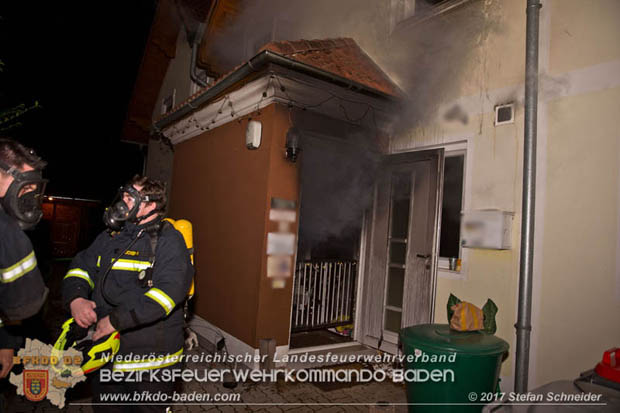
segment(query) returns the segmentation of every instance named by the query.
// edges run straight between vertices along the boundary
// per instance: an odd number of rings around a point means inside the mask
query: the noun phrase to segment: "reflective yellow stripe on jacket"
[[[163,307],[167,315],[174,309],[175,303],[166,293],[161,290],[157,288],[152,288],[144,294],[155,301]]]
[[[0,281],[3,283],[7,283],[12,282],[16,280],[34,269],[37,265],[37,261],[33,250],[25,257],[9,267],[0,270]]]
[[[151,357],[143,356],[140,361],[115,361],[113,365],[113,370],[118,371],[146,370],[167,367],[175,364],[181,360],[181,356],[183,353],[183,348],[173,354],[169,354],[164,356]]]
[[[94,288],[94,283],[90,277],[87,271],[85,271],[79,268],[73,268],[68,271],[64,278],[65,279],[71,277],[76,277],[81,278],[87,281],[91,288]]]
[[[119,259],[113,263],[112,269],[116,270],[137,271],[141,271],[151,267],[151,263],[148,261],[143,261],[124,259]]]

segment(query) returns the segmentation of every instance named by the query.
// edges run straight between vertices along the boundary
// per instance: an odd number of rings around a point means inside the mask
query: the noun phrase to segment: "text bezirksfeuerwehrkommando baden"
[[[364,368],[366,369],[275,369],[271,370],[203,369],[163,369],[123,371],[102,369],[99,372],[99,381],[106,382],[126,383],[131,382],[174,382],[178,381],[191,382],[207,382],[220,383],[226,380],[227,375],[231,375],[235,382],[275,382],[282,380],[289,382],[336,382],[340,383],[363,382],[381,382],[385,381],[402,382],[454,382],[456,373],[451,369],[393,369],[389,373],[382,369]]]

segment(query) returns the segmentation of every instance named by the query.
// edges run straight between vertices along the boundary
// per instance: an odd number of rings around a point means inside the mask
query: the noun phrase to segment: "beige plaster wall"
[[[465,96],[479,94],[481,90],[489,90],[502,88],[523,82],[525,70],[525,25],[526,21],[525,8],[525,1],[517,0],[474,1],[466,8],[478,7],[482,9],[485,17],[485,23],[478,31],[477,48],[472,51],[469,59],[463,64],[462,79],[458,96]]]
[[[180,104],[190,96],[191,86],[192,82],[189,75],[189,67],[191,59],[191,50],[183,27],[179,32],[176,48],[176,56],[170,61],[168,69],[163,82],[160,88],[158,99],[155,106],[153,114],[153,119],[158,119],[161,115],[162,101],[164,97],[169,96],[176,88],[175,102],[175,106]]]
[[[549,5],[551,12],[550,72],[554,74],[565,72],[618,59],[620,59],[620,45],[618,29],[620,18],[620,2],[616,0],[552,0]]]
[[[617,114],[620,103],[620,87],[593,93],[559,99],[549,103],[549,129],[547,151],[547,179],[543,245],[536,247],[543,254],[542,285],[542,297],[540,305],[540,318],[533,331],[539,338],[537,357],[541,366],[537,370],[536,382],[541,383],[560,378],[567,379],[575,377],[581,372],[591,368],[599,361],[603,351],[620,343],[618,316],[620,312],[620,299],[615,295],[618,281],[616,263],[618,236],[619,189],[620,119]]]
[[[519,240],[521,200],[520,188],[522,161],[523,118],[520,110],[514,124],[494,126],[492,113],[484,113],[471,120],[472,126],[464,125],[460,128],[454,125],[439,127],[435,131],[450,129],[451,135],[443,135],[442,142],[449,151],[451,146],[450,140],[460,136],[467,141],[467,164],[469,179],[466,179],[466,210],[493,208],[516,213],[512,225],[512,249],[500,250],[463,249],[463,267],[458,279],[446,278],[440,275],[437,280],[435,322],[446,323],[446,303],[451,292],[461,299],[482,307],[489,297],[498,305],[499,309],[496,320],[498,327],[497,335],[509,343],[512,355],[502,365],[501,375],[505,377],[512,375],[512,367],[515,342],[514,328],[519,261]]]
[[[617,315],[620,308],[619,220],[620,212],[620,73],[608,70],[620,57],[620,2],[613,0],[543,0],[544,11],[541,15],[539,123],[538,150],[539,154],[536,231],[534,296],[530,388],[552,380],[574,378],[582,371],[592,368],[604,350],[620,343]],[[434,118],[400,133],[391,140],[391,151],[396,152],[443,146],[448,150],[458,142],[465,142],[467,150],[465,194],[465,209],[495,208],[514,212],[512,249],[504,251],[463,249],[463,269],[459,275],[438,271],[435,322],[446,322],[446,300],[451,293],[480,306],[491,297],[499,306],[497,335],[509,342],[512,353],[500,372],[509,385],[514,374],[515,324],[517,316],[522,177],[524,60],[525,56],[525,0],[489,1],[498,7],[486,31],[464,65],[465,75],[445,96]],[[510,101],[517,103],[515,124],[497,127],[493,125],[493,106]],[[457,104],[467,115],[467,122],[445,119],[443,113]]]

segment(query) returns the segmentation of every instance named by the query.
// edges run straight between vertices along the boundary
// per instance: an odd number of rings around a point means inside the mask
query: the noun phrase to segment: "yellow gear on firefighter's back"
[[[156,235],[151,231],[139,232],[146,228],[153,228],[153,222],[140,226],[129,222],[118,233],[102,232],[91,246],[77,255],[73,261],[63,281],[62,289],[64,306],[68,310],[71,302],[79,297],[95,301],[98,320],[109,315],[112,326],[121,333],[120,348],[117,356],[143,356],[141,360],[128,362],[115,361],[113,369],[123,371],[161,368],[175,364],[183,349],[183,304],[193,278],[193,269],[183,237],[173,226],[156,220],[161,226],[153,258],[151,238]],[[101,285],[101,278],[111,265],[105,284]],[[112,302],[108,302],[102,293],[103,286],[107,298]],[[134,241],[130,248],[124,251]]]

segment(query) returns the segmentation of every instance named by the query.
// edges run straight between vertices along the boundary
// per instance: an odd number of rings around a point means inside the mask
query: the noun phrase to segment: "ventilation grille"
[[[514,123],[514,103],[509,104],[501,105],[495,107],[495,126],[506,124]]]

